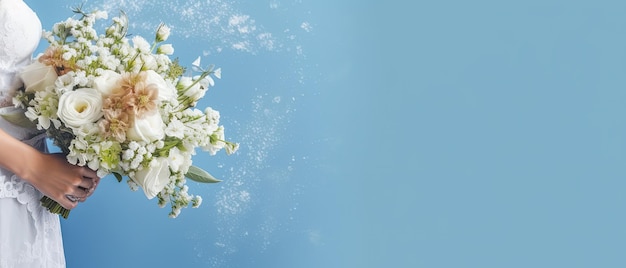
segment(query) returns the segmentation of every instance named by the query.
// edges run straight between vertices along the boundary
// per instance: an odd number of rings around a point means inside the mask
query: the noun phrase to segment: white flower
[[[135,151],[139,149],[140,147],[139,143],[135,141],[131,141],[130,143],[129,141],[128,148],[131,150]]]
[[[118,88],[118,82],[121,78],[120,74],[114,71],[108,70],[102,70],[99,75],[93,79],[93,88],[97,89],[104,97],[111,95],[114,89]]]
[[[147,149],[143,146],[146,144],[144,144],[136,150],[137,152],[137,154],[142,155],[146,154],[147,153]]]
[[[151,70],[153,70],[157,68],[157,62],[153,55],[143,55],[143,53],[140,57],[140,62],[138,62],[142,67],[143,68]]]
[[[143,118],[136,118],[127,133],[127,137],[131,140],[138,141],[142,141],[149,142],[161,139],[164,137],[164,124],[161,117],[159,113],[155,113],[151,115],[147,115]]]
[[[154,56],[157,62],[158,68],[154,70],[157,71],[159,73],[163,73],[168,71],[172,62],[168,55],[164,54],[155,54]],[[173,49],[171,52],[173,53]]]
[[[65,75],[71,75],[74,80],[75,85],[80,85],[78,86],[86,87],[86,86],[90,81],[87,77],[87,75],[85,71],[79,70],[77,71],[68,73],[68,74]]]
[[[95,138],[97,139],[100,128],[99,127],[96,123],[87,123],[74,128],[73,127],[73,132],[77,138],[78,137],[82,138],[89,137]]]
[[[145,194],[148,199],[154,198],[158,193],[162,191],[169,181],[170,175],[168,159],[163,157],[159,157],[152,161],[149,166],[135,172],[135,176],[131,177],[133,181],[143,188]]]
[[[173,148],[169,150],[169,157],[168,155],[169,161],[169,165],[173,172],[179,172],[182,165],[187,161],[184,160],[188,157],[176,147],[173,147]]]
[[[162,140],[158,140],[157,142],[156,140],[155,147],[155,148],[160,149],[164,147],[164,141]]]
[[[145,145],[145,147],[148,152],[147,154],[151,156],[153,152],[154,154],[156,147],[157,146],[153,143],[148,143],[150,144]]]
[[[170,101],[176,98],[177,94],[175,88],[166,82],[162,76],[152,70],[145,71],[147,75],[145,82],[149,84],[155,84],[158,89],[158,99],[161,101]]]
[[[102,98],[100,92],[91,88],[81,88],[74,91],[67,92],[59,97],[59,104],[57,114],[60,120],[64,122],[68,127],[77,128],[83,125],[95,122],[103,116],[102,107]]]
[[[219,111],[214,110],[210,107],[206,107],[204,112],[206,115],[208,119],[211,124],[218,124],[220,119],[220,115]]]
[[[184,116],[195,117],[201,117],[205,115],[201,110],[195,108],[193,109],[186,109],[183,113]]]
[[[215,70],[213,74],[216,78],[221,79],[221,68],[219,68]]]
[[[198,56],[191,64],[191,66],[198,68],[200,68],[200,62],[202,58],[203,57]]]
[[[100,178],[102,178],[108,175],[109,175],[110,171],[108,171],[104,169],[103,170],[102,168],[97,170],[97,176]]]
[[[201,69],[200,65],[201,63],[201,58],[199,55],[192,63],[192,68],[197,69]]]
[[[237,151],[239,148],[239,143],[227,143],[224,148],[226,149],[227,156],[228,155],[230,155]]]
[[[192,78],[188,76],[181,76],[177,82],[177,87],[181,89],[186,89],[191,86],[191,85],[193,82]]]
[[[156,39],[157,42],[161,42],[167,40],[169,36],[171,31],[169,27],[167,25],[163,24],[161,24],[157,30]]]
[[[135,152],[133,150],[127,149],[129,150],[125,150],[122,155],[122,159],[124,160],[128,160],[132,159],[135,155]]]
[[[61,76],[57,79],[56,80],[54,85],[56,90],[60,93],[64,92],[69,91],[76,85],[75,81],[72,76],[73,72],[72,74],[67,73],[69,74],[66,74]]]
[[[39,62],[40,61],[36,61],[31,64],[25,67],[20,74],[20,77],[24,83],[26,92],[35,92],[44,90],[47,86],[54,85],[55,81],[58,77],[55,70],[54,66],[49,66]]]
[[[108,17],[108,13],[105,11],[97,11],[95,12],[94,13],[95,19],[107,19]]]
[[[166,126],[165,133],[168,136],[177,138],[182,139],[184,138],[184,134],[185,126],[181,121],[175,118]]]
[[[174,53],[174,49],[172,45],[170,44],[163,44],[158,47],[157,52],[159,54],[171,55]]]
[[[200,83],[205,89],[209,88],[209,86],[213,87],[215,83],[212,77],[210,76],[206,76],[205,78],[200,81]]]
[[[192,200],[192,207],[194,208],[198,208],[202,203],[202,197],[200,196],[194,196],[194,198]]]
[[[184,95],[192,99],[194,102],[200,99],[205,95],[206,91],[206,87],[202,87],[201,81],[197,83],[193,84],[193,86],[187,88],[185,92],[184,91]]]
[[[139,155],[131,161],[130,166],[131,169],[137,169],[143,160],[143,156],[141,155]]]
[[[138,35],[137,35],[132,38],[133,46],[134,48],[143,53],[147,53],[150,52],[150,44],[142,37]]]
[[[71,51],[67,51],[62,55],[62,59],[66,61],[68,61],[72,59],[72,56],[73,58],[76,54],[76,51],[70,50]]]
[[[211,140],[210,143],[205,146],[200,147],[205,151],[207,151],[212,155],[214,155],[220,150],[226,146],[226,143],[224,141],[224,131],[223,127],[219,127],[211,136]]]
[[[95,159],[91,159],[87,164],[88,167],[93,170],[98,170],[100,167],[100,162],[98,158],[93,158]]]
[[[127,182],[129,186],[129,188],[133,191],[134,191],[138,190],[138,186],[137,183],[136,183],[131,179],[132,180],[128,180]]]

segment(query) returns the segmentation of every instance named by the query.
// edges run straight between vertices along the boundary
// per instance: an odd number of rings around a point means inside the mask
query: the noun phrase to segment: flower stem
[[[67,219],[69,215],[70,211],[62,206],[52,199],[46,196],[45,196],[40,199],[41,205],[48,209],[51,213],[57,214],[61,216],[65,219]]]

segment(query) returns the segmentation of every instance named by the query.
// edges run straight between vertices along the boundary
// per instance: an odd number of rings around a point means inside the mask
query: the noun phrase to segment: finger
[[[64,208],[68,210],[71,210],[75,208],[76,207],[76,203],[73,203],[68,200],[64,200],[66,201],[60,202],[58,203]]]
[[[77,205],[77,198],[70,195],[65,195],[57,201],[60,205],[66,209],[70,210],[76,207]]]
[[[74,203],[78,202],[80,198],[77,197],[73,195],[68,194],[64,196],[66,197],[66,199],[73,203]]]
[[[91,196],[94,192],[96,187],[97,187],[97,183],[93,183],[95,184],[90,188],[88,189],[80,187],[80,189],[84,191],[86,195],[85,198],[85,199]]]
[[[88,193],[85,189],[84,187],[79,186],[75,188],[74,189],[71,193],[69,193],[65,195],[69,195],[77,200],[81,199],[85,199],[88,195]],[[69,200],[73,200],[71,197]]]
[[[89,196],[92,191],[93,187],[93,186],[90,188],[86,188],[79,186],[78,188],[83,191],[86,195],[87,196]]]
[[[88,168],[84,167],[80,170],[82,170],[81,175],[84,177],[92,179],[96,179],[100,177],[97,176],[97,172]]]
[[[86,194],[86,198],[90,197],[94,192],[96,186],[94,183],[94,186],[92,188],[88,189],[85,190]]]
[[[85,189],[91,189],[95,183],[94,182],[91,178],[86,177],[82,177],[80,184],[79,183],[78,187],[81,187]]]
[[[87,197],[89,197],[94,193],[96,188],[98,187],[100,180],[99,176],[98,178],[97,176],[96,179],[93,179],[94,184],[93,185],[90,189],[87,189]]]

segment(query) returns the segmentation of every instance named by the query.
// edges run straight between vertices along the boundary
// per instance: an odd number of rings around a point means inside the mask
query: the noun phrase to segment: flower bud
[[[158,28],[157,30],[156,39],[157,42],[162,42],[168,39],[168,38],[170,34],[170,29],[167,25],[163,24],[161,24]]]
[[[174,53],[174,49],[172,45],[170,44],[164,44],[160,46],[159,46],[157,50],[157,52],[158,54],[171,55]]]

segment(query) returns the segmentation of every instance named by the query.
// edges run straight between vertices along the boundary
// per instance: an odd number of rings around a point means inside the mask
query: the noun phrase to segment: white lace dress
[[[50,213],[41,206],[39,202],[42,194],[29,184],[23,181],[7,170],[0,169],[0,268],[17,267],[21,268],[28,267],[65,267],[65,261],[60,228],[59,217]],[[0,0],[0,108],[5,109],[10,109],[12,97],[20,82],[15,73],[31,61],[32,54],[40,41],[42,26],[36,14],[21,0]],[[17,127],[0,118],[0,128],[11,135],[41,150],[45,150],[45,142],[41,136],[37,136],[29,130]]]

